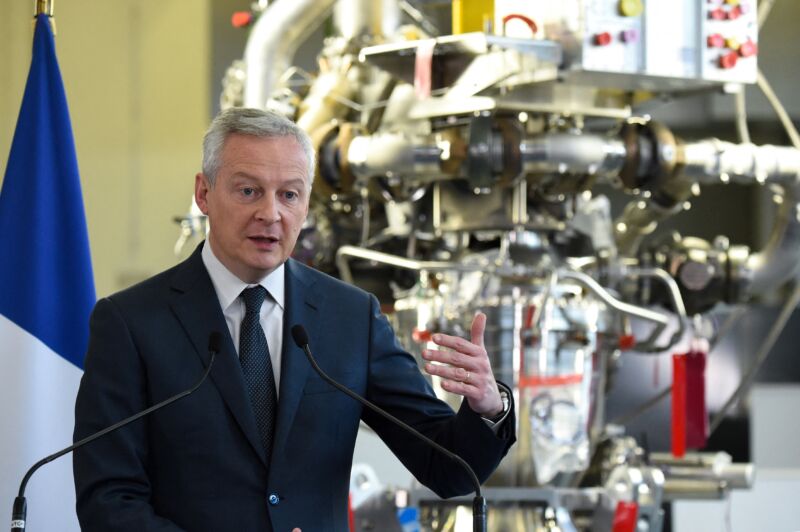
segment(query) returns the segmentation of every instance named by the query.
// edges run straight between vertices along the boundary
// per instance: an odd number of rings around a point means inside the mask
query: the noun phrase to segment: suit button
[[[268,500],[269,504],[274,506],[278,504],[279,504],[280,499],[278,495],[274,493],[273,493],[269,495]]]

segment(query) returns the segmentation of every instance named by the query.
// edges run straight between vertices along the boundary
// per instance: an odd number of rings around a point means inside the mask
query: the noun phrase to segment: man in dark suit
[[[514,440],[513,408],[504,404],[482,344],[485,316],[476,316],[470,340],[436,334],[433,341],[447,349],[425,351],[426,371],[444,378],[443,388],[466,397],[457,413],[435,397],[412,357],[399,345],[374,296],[288,259],[307,214],[315,155],[306,133],[278,115],[251,109],[231,109],[217,116],[205,137],[203,171],[196,176],[195,201],[211,222],[208,240],[184,263],[98,302],[91,319],[90,343],[76,406],[76,440],[192,386],[209,363],[208,344],[211,331],[220,331],[226,339],[206,382],[193,395],[77,451],[74,458],[78,516],[84,531],[287,531],[301,526],[306,532],[345,530],[349,475],[359,420],[366,421],[421,482],[445,497],[472,491],[472,486],[462,469],[327,384],[316,375],[287,332],[295,323],[305,326],[320,366],[334,378],[466,459],[483,481],[491,473]]]

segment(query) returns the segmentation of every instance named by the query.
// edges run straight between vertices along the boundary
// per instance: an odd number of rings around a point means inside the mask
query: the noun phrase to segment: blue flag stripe
[[[53,350],[81,368],[88,340],[88,318],[95,301],[93,278],[77,161],[66,98],[56,56],[53,36],[47,16],[39,14],[36,24],[31,65],[0,195],[0,313],[36,337]]]

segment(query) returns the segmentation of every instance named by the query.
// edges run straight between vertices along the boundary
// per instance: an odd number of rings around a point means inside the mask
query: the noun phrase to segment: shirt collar
[[[255,284],[245,283],[229,270],[225,266],[215,255],[208,239],[207,239],[201,252],[203,262],[208,272],[223,310],[227,309],[239,296],[244,289]],[[266,288],[270,295],[282,310],[284,309],[285,289],[284,279],[285,275],[285,267],[283,263],[272,272],[260,280],[258,284]]]

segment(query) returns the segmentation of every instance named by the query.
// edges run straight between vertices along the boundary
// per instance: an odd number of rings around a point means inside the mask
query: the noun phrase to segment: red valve
[[[605,46],[611,43],[612,37],[609,32],[604,32],[594,35],[594,43],[599,46]]]
[[[707,44],[709,48],[721,48],[725,47],[725,38],[720,34],[716,33],[708,36],[707,39]]]
[[[748,40],[740,45],[738,52],[741,57],[750,57],[758,54],[758,48],[757,44],[750,40]]]
[[[725,20],[727,16],[725,10],[720,7],[709,12],[709,17],[713,20]]]
[[[628,350],[634,347],[636,343],[634,336],[629,334],[624,334],[619,337],[618,341],[618,345],[621,350]]]
[[[432,332],[428,330],[422,329],[414,328],[412,332],[412,338],[414,342],[419,343],[423,343],[430,342],[432,338]]]
[[[731,69],[735,67],[737,63],[738,59],[738,52],[733,51],[726,54],[721,55],[719,58],[719,67],[723,69]]]
[[[254,17],[252,13],[248,11],[238,11],[233,13],[231,20],[232,25],[237,28],[243,28],[249,26],[252,22]]]

